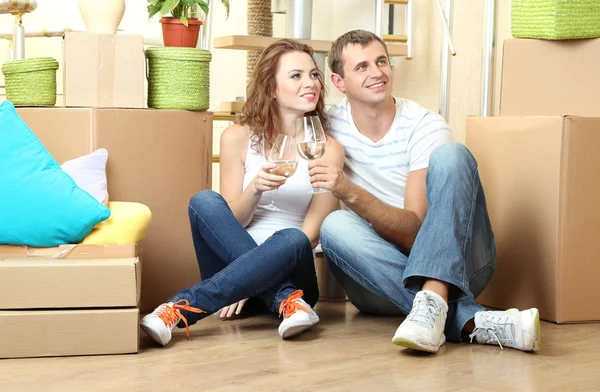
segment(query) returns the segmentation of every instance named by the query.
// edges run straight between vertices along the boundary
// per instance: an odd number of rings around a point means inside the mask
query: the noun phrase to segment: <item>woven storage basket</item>
[[[47,57],[42,57],[38,58],[29,58],[20,60],[16,60],[5,63],[2,67],[2,71],[5,77],[6,91],[6,98],[16,106],[54,106],[56,103],[56,72],[59,66],[57,61],[53,58]]]
[[[600,0],[512,0],[511,18],[513,38],[529,38],[555,40],[572,39],[578,39],[600,37]]]
[[[146,49],[146,56],[148,60],[148,107],[162,109],[172,109],[202,111],[209,109],[209,84],[210,80],[209,67],[212,56],[209,51],[194,48],[172,47],[154,47]]]

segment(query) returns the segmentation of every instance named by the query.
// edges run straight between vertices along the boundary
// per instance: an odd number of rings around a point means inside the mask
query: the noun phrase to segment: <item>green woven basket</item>
[[[600,0],[513,0],[511,12],[512,34],[514,38],[528,38],[554,40],[577,39],[600,37]]]
[[[16,106],[54,106],[56,103],[56,72],[59,67],[58,63],[54,58],[46,57],[30,58],[20,60],[16,60],[5,63],[2,67],[2,71],[5,77],[6,93],[6,98]]]
[[[148,60],[148,106],[152,108],[202,111],[209,109],[209,84],[210,80],[209,67],[212,56],[209,51],[194,48],[172,47],[151,47],[146,50],[146,56]]]

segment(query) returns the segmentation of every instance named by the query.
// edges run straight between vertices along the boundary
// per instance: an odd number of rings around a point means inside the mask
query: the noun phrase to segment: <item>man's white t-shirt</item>
[[[405,187],[409,172],[427,168],[430,155],[436,147],[453,141],[452,132],[443,117],[410,100],[396,98],[396,114],[390,129],[380,141],[374,142],[359,132],[352,118],[350,105],[346,97],[341,103],[330,108],[328,114],[331,125],[332,136],[341,143],[345,151],[345,173],[353,182],[366,190],[385,203],[398,208],[404,208]]]

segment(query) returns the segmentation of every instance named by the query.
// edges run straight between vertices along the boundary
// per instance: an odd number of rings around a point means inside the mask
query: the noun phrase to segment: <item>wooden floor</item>
[[[317,309],[322,320],[317,327],[290,341],[282,341],[277,334],[278,319],[265,315],[233,321],[221,321],[214,315],[192,327],[192,338],[186,342],[184,330],[178,330],[172,342],[165,348],[155,347],[143,336],[141,352],[136,355],[7,360],[0,360],[0,392],[50,391],[290,391],[362,391],[369,392],[393,390],[432,391],[600,391],[600,324],[562,325],[542,323],[542,350],[536,355],[508,349],[503,351],[493,346],[446,344],[437,355],[425,355],[404,350],[390,343],[391,338],[401,319],[361,315],[350,303],[319,302]]]

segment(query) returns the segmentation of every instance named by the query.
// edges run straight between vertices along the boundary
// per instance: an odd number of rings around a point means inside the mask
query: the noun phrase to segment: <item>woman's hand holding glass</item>
[[[296,171],[298,160],[298,155],[296,137],[282,134],[278,134],[270,151],[267,158],[271,165],[274,165],[269,171],[271,175],[283,177],[283,182],[275,188],[276,190],[275,195],[267,207],[268,208],[274,211],[280,211],[280,209],[275,206],[275,199],[277,196],[279,187],[283,185],[286,179],[292,176]]]

